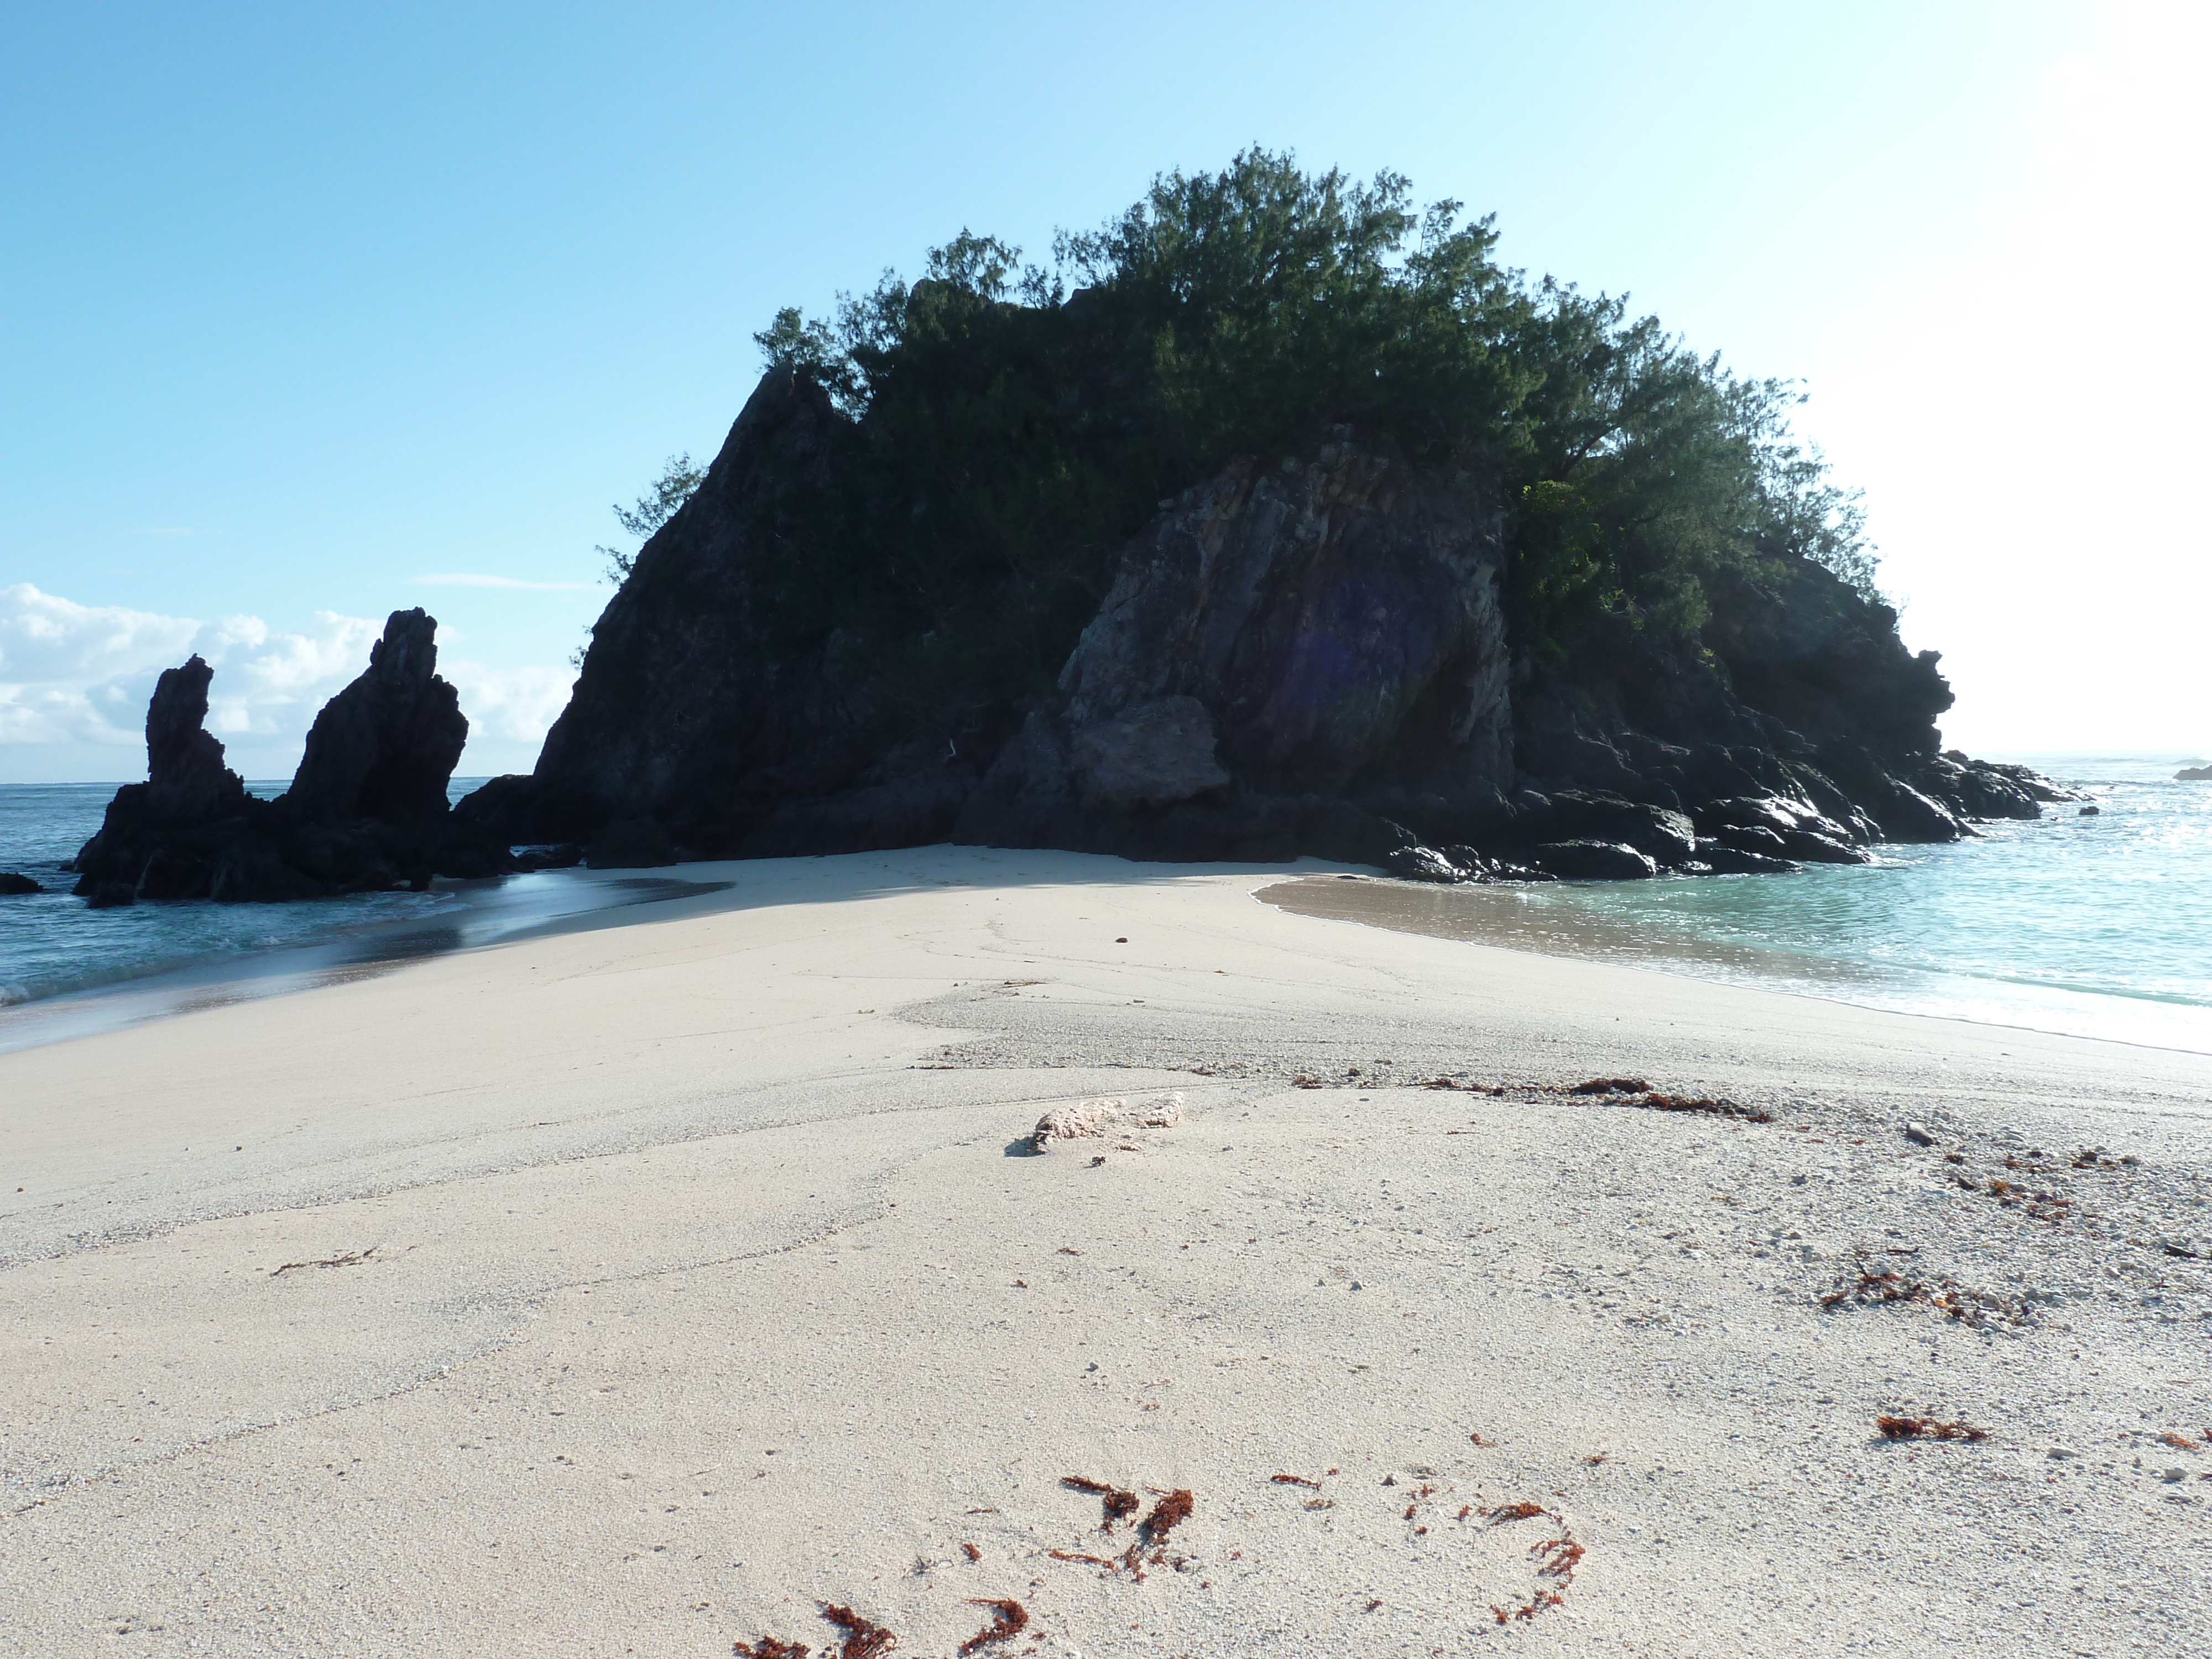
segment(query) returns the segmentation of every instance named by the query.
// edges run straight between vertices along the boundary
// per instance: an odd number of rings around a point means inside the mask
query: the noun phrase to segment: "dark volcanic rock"
[[[1650,856],[1626,844],[1591,840],[1572,840],[1545,843],[1535,848],[1540,866],[1550,874],[1566,879],[1637,879],[1650,878],[1657,873],[1657,865]]]
[[[1498,514],[1395,459],[1336,441],[1306,465],[1267,470],[1243,462],[1174,502],[1124,554],[1120,574],[1062,669],[1057,706],[1032,713],[958,816],[954,839],[996,845],[1070,845],[1144,856],[1218,858],[1316,852],[1442,881],[1466,878],[1415,836],[1360,804],[1388,796],[1428,803],[1436,830],[1449,830],[1511,778],[1506,645],[1498,593]],[[1155,821],[1146,810],[1213,797],[1211,809]],[[1164,830],[1182,829],[1172,854]]]
[[[976,670],[974,696],[908,700],[866,646],[867,593],[790,594],[828,567],[823,505],[847,500],[851,457],[889,435],[845,418],[805,373],[777,369],[763,379],[697,492],[652,538],[596,628],[574,694],[530,777],[499,779],[461,805],[459,821],[489,837],[623,843],[694,854],[783,855],[951,841],[1097,851],[1157,860],[1338,858],[1441,880],[1495,878],[1501,866],[1559,874],[1785,871],[1802,860],[1863,862],[1872,842],[1955,840],[1978,818],[2031,816],[2070,793],[2030,772],[1942,752],[1935,721],[1952,701],[1934,653],[1907,651],[1893,611],[1796,553],[1758,553],[1714,574],[1701,636],[1671,639],[1607,611],[1581,622],[1571,649],[1516,647],[1501,580],[1510,512],[1498,480],[1467,460],[1423,462],[1344,428],[1289,460],[1238,459],[1170,499],[1121,550],[1110,586],[1084,626],[1073,620],[1056,684],[1016,690]]]
[[[242,780],[223,766],[224,745],[204,730],[213,670],[196,654],[181,667],[162,672],[149,704],[145,727],[149,756],[149,779],[139,805],[150,821],[179,826],[203,824],[237,814],[246,797]]]
[[[0,896],[25,896],[37,894],[44,890],[42,885],[30,877],[16,872],[0,872]]]
[[[817,494],[835,483],[834,450],[842,422],[819,386],[801,374],[778,371],[763,379],[697,492],[640,551],[635,569],[599,618],[571,702],[549,733],[528,793],[511,786],[501,795],[501,832],[519,838],[585,838],[616,818],[653,817],[679,840],[708,852],[731,852],[781,810],[897,781],[865,776],[888,752],[864,743],[830,672],[832,640],[793,641],[780,629],[759,567],[785,497]],[[762,851],[783,839],[771,830]]]
[[[133,902],[150,876],[152,898],[204,896],[223,842],[245,830],[245,817],[251,804],[240,778],[223,766],[223,745],[204,728],[213,670],[196,654],[184,665],[161,673],[145,720],[149,775],[145,783],[124,786],[107,806],[101,828],[80,851],[74,864],[81,878],[74,891],[99,908]]]
[[[583,860],[593,868],[642,868],[663,866],[677,862],[677,850],[659,825],[649,818],[633,818],[617,821],[604,827],[583,852]]]
[[[1384,865],[1389,874],[1401,879],[1448,884],[1468,880],[1469,872],[1457,866],[1449,858],[1426,846],[1413,846],[1398,850]]]
[[[1793,860],[1741,847],[1733,841],[1700,839],[1695,857],[1710,872],[1717,874],[1790,873],[1803,867]]]
[[[434,875],[482,878],[519,867],[497,835],[483,824],[453,820],[444,792],[467,734],[453,688],[434,675],[434,620],[418,610],[393,613],[366,670],[319,714],[291,791],[274,803],[254,799],[222,764],[222,746],[203,729],[212,672],[199,657],[161,675],[148,714],[149,781],[118,790],[100,831],[77,854],[78,893],[94,908],[149,901],[210,898],[223,902],[276,902],[427,884]]]
[[[320,711],[307,738],[303,757],[285,800],[301,823],[340,823],[364,818],[394,823],[444,816],[447,810],[446,787],[466,741],[468,726],[453,686],[435,675],[435,621],[420,609],[391,613],[382,639],[372,647],[369,667]]]

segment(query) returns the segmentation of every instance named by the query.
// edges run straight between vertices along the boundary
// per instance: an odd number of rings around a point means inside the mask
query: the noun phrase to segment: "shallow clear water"
[[[0,1053],[118,1028],[167,1015],[380,973],[404,961],[568,927],[595,925],[615,909],[715,892],[729,884],[689,879],[681,874],[619,875],[568,869],[439,885],[428,892],[362,895],[282,904],[219,905],[205,901],[93,911],[67,893],[74,878],[58,867],[98,826],[113,786],[0,787],[0,868],[32,875],[53,890],[0,901]],[[481,780],[455,780],[448,793],[456,799]],[[248,785],[258,794],[279,793],[283,785]]]
[[[0,785],[0,869],[29,875],[49,890],[32,896],[0,897],[0,1006],[49,997],[216,957],[321,941],[376,924],[431,916],[458,903],[452,892],[378,894],[274,904],[221,905],[207,902],[137,906],[95,912],[69,895],[76,878],[60,868],[98,829],[116,787],[112,784]],[[289,786],[280,781],[249,783],[252,793],[274,798]],[[481,780],[456,781],[454,799]]]
[[[1387,926],[1565,953],[1640,962],[1707,977],[1809,994],[1873,1006],[2212,1052],[2212,783],[2174,781],[2178,769],[2203,763],[2195,756],[2045,755],[2013,757],[2093,793],[2099,814],[2084,817],[2075,803],[2049,804],[2039,820],[1984,825],[1978,838],[1941,847],[1884,846],[1875,866],[1810,866],[1800,874],[1428,890],[1418,897],[1396,883],[1369,901],[1318,891],[1286,907],[1351,918],[1360,902],[1396,912]]]

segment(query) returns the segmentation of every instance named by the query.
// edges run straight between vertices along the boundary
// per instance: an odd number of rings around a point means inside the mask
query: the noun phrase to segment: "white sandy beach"
[[[899,1655],[950,1656],[1019,1602],[1027,1627],[980,1654],[2212,1654],[2212,1057],[1914,1018],[1291,915],[1253,897],[1283,872],[945,848],[684,869],[735,886],[577,930],[0,1056],[0,1298],[5,1298],[0,1648],[25,1654],[721,1656],[768,1636],[836,1652],[828,1601],[895,1630]],[[1182,1122],[1021,1155],[1021,1139],[1052,1105],[1177,1091]],[[1190,1518],[1139,1556],[1068,1475],[1192,1501]],[[1546,1091],[1613,1076],[1770,1114],[1763,1123]],[[1881,1414],[1970,1423],[1986,1440],[1887,1443]],[[1864,1271],[1925,1295],[1824,1311]],[[1509,1093],[1412,1086],[1443,1074]]]

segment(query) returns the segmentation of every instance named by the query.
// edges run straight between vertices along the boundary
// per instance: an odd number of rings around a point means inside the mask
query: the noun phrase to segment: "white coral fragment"
[[[1158,1128],[1176,1127],[1182,1120],[1184,1101],[1181,1092],[1168,1092],[1133,1103],[1118,1097],[1087,1100],[1071,1106],[1056,1107],[1041,1116],[1030,1138],[1033,1150],[1041,1153],[1058,1140],[1103,1137],[1114,1127]]]

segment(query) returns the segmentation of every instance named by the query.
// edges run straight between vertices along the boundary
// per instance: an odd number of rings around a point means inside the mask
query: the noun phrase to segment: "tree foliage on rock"
[[[822,320],[787,307],[756,338],[771,362],[811,374],[852,421],[835,489],[781,501],[768,545],[787,550],[775,591],[793,641],[827,639],[854,664],[853,694],[896,723],[918,711],[1042,694],[1111,580],[1113,555],[1162,501],[1239,455],[1295,457],[1343,423],[1425,466],[1467,473],[1507,511],[1509,612],[1522,651],[1564,661],[1595,630],[1629,629],[1674,641],[1693,636],[1707,616],[1706,585],[1723,566],[1757,577],[1763,561],[1802,554],[1872,595],[1872,565],[1856,502],[1790,434],[1790,386],[1737,378],[1624,302],[1500,266],[1491,219],[1465,220],[1456,201],[1416,209],[1407,180],[1388,171],[1365,184],[1255,148],[1218,173],[1163,174],[1142,200],[1094,231],[1057,235],[1048,265],[1024,264],[1018,248],[963,230],[910,283],[893,272]]]
[[[689,453],[666,458],[662,471],[629,508],[615,503],[611,509],[625,532],[642,543],[654,535],[695,493],[705,477],[704,470],[695,466]],[[637,556],[601,544],[594,548],[607,562],[607,578],[618,586],[634,570]]]

